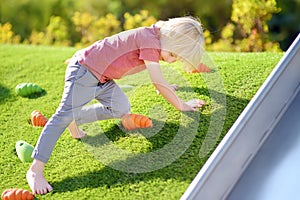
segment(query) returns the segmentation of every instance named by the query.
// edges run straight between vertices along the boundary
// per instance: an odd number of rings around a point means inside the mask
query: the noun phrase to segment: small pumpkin
[[[133,130],[139,128],[147,128],[152,127],[152,120],[146,116],[145,116],[138,114],[126,114],[122,116],[122,123],[123,127],[127,130]]]
[[[3,200],[32,200],[34,199],[34,195],[30,192],[28,190],[22,189],[14,188],[12,189],[7,189],[2,193],[1,198]]]
[[[36,110],[34,110],[31,114],[30,120],[32,125],[35,126],[37,126],[44,127],[47,122],[47,118],[38,111]]]
[[[17,94],[23,97],[27,97],[33,94],[39,93],[43,92],[43,89],[41,87],[34,83],[21,83],[16,86],[15,90]]]

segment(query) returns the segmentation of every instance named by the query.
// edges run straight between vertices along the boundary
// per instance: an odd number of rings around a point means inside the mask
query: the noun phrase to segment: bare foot
[[[86,136],[86,132],[82,131],[84,130],[79,129],[75,122],[76,121],[72,121],[68,127],[68,129],[72,138],[76,139],[80,139]]]
[[[52,186],[48,183],[44,177],[43,172],[44,167],[44,163],[41,162],[37,160],[34,160],[32,165],[29,170],[28,170],[26,175],[27,181],[34,195],[39,194],[45,194],[53,190]]]
[[[43,175],[44,174],[39,174],[34,172],[30,170],[28,170],[26,175],[27,181],[34,195],[39,194],[45,194],[53,190],[52,186],[47,182]]]
[[[74,134],[73,135],[70,131],[71,136],[75,139],[80,139],[86,136],[86,132],[82,131],[84,130],[78,129],[78,131]]]

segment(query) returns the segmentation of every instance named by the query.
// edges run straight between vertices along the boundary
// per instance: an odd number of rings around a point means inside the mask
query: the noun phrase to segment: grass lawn
[[[168,104],[155,90],[151,84],[146,72],[136,75],[127,77],[123,80],[118,81],[120,85],[130,84],[136,88],[126,91],[132,105],[132,112],[150,116],[154,125],[152,129],[125,131],[120,124],[120,120],[109,120],[83,125],[88,134],[83,140],[73,140],[67,131],[63,133],[56,145],[49,162],[46,166],[45,173],[46,179],[54,186],[54,191],[46,195],[37,195],[36,199],[179,199],[205,162],[217,144],[227,132],[282,56],[282,53],[210,53],[209,55],[215,63],[216,71],[210,74],[187,74],[180,67],[180,63],[170,67],[162,63],[162,69],[168,82],[179,84],[178,94],[182,99],[199,98],[206,100],[207,105],[198,112],[194,113],[181,113]],[[72,48],[31,46],[21,45],[1,45],[0,50],[1,61],[0,68],[0,155],[0,193],[7,188],[20,188],[29,189],[25,177],[26,172],[31,163],[21,163],[15,152],[15,143],[21,139],[33,145],[36,143],[42,128],[29,125],[27,121],[32,111],[36,109],[49,118],[55,111],[59,103],[63,89],[65,67],[64,60],[72,56],[76,49]],[[42,95],[31,98],[24,98],[16,95],[14,90],[16,85],[23,82],[30,82],[35,83],[42,87],[46,92]]]

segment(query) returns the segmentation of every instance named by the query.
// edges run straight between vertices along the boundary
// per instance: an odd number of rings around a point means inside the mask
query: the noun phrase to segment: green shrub
[[[1,24],[0,22],[0,44],[7,43],[12,43],[17,44],[15,43],[20,43],[20,39],[21,39],[19,35],[15,35],[15,34],[12,30],[12,25],[9,23]]]
[[[96,41],[112,35],[117,33],[123,30],[127,30],[138,27],[143,26],[148,26],[156,22],[156,19],[152,16],[150,16],[148,11],[142,9],[139,14],[132,15],[126,12],[124,15],[124,24],[122,29],[121,23],[116,16],[110,13],[106,14],[106,15],[99,18],[90,14],[86,12],[84,13],[76,12],[72,18],[73,23],[75,26],[75,30],[79,33],[81,37],[80,41],[76,43],[76,46],[84,46],[92,43]]]
[[[153,24],[157,21],[154,17],[149,15],[149,12],[146,10],[141,10],[140,13],[134,14],[136,15],[131,15],[130,13],[126,12],[124,15],[125,22],[124,25],[124,30],[127,30],[140,27],[143,26],[149,26]]]
[[[76,32],[78,32],[81,37],[81,39],[80,43],[84,43],[82,44],[88,43],[89,39],[89,34],[88,30],[91,25],[95,19],[96,18],[89,13],[87,12],[81,13],[76,11],[72,18],[72,21],[75,27]]]
[[[26,40],[22,43],[29,44],[37,45],[42,44],[43,44],[44,38],[45,40],[45,33],[43,32],[39,32],[35,30],[33,30],[28,40]]]
[[[46,45],[58,45],[65,46],[74,45],[80,47],[88,45],[96,41],[112,35],[117,33],[123,30],[126,30],[142,26],[148,26],[156,22],[156,19],[152,16],[150,16],[148,11],[142,9],[139,14],[132,15],[129,13],[124,13],[124,24],[122,29],[121,21],[114,15],[110,13],[106,14],[105,16],[97,17],[87,12],[75,12],[71,19],[74,27],[73,31],[71,27],[69,31],[66,24],[61,17],[57,16],[51,16],[49,24],[46,28],[45,31],[39,32],[35,30],[30,35],[29,39],[25,40],[24,43],[37,45],[41,44]],[[78,36],[78,40],[71,38],[72,32],[75,32]]]
[[[244,51],[248,52],[267,51],[280,51],[279,44],[274,42],[270,41],[269,34],[269,29],[267,23],[271,18],[273,13],[277,13],[281,10],[276,5],[276,0],[234,0],[232,5],[232,9],[231,20],[222,30],[221,35],[221,39],[214,43],[209,46],[210,49],[218,51]],[[210,37],[209,33],[206,37]]]
[[[70,44],[69,37],[68,28],[62,18],[58,16],[51,16],[49,25],[46,28],[46,35],[45,33],[46,39],[46,44],[63,45],[68,45]]]
[[[85,12],[84,13],[76,12],[72,18],[72,20],[75,26],[75,30],[81,35],[81,39],[80,42],[76,43],[76,46],[81,46],[89,44],[105,37],[116,33],[120,31],[121,30],[120,25],[121,24],[119,20],[112,14],[108,14],[99,18],[93,16],[89,13]]]
[[[91,38],[90,42],[93,42],[97,40],[102,39],[106,37],[117,33],[121,31],[121,23],[117,18],[116,16],[110,13],[103,16],[99,18],[100,19],[95,20],[91,27],[89,29],[89,33],[90,31]]]
[[[36,45],[41,45],[39,44],[46,45],[65,46],[70,45],[70,43],[68,29],[62,18],[58,16],[51,16],[49,24],[46,28],[44,32],[39,32],[35,30],[33,30],[29,38],[29,40],[25,40],[24,43],[28,43]]]

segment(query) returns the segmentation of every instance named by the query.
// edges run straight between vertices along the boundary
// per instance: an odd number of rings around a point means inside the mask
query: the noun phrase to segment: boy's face
[[[175,55],[172,53],[171,52],[162,50],[161,53],[161,60],[169,63],[173,63],[177,61],[178,60],[176,55]]]

